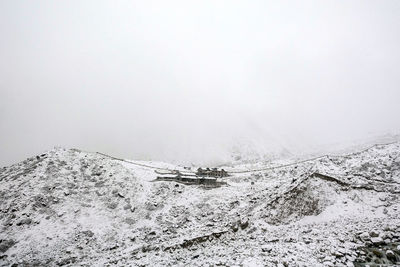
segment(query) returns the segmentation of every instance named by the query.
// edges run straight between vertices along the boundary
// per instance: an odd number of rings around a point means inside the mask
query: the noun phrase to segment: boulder
[[[109,209],[115,209],[118,205],[118,203],[116,202],[110,202],[112,203],[108,203],[107,206]]]
[[[375,231],[372,231],[368,234],[372,237],[378,237],[379,236],[379,232]]]
[[[396,263],[397,259],[395,253],[391,250],[387,250],[385,254],[386,254],[387,259],[394,263]]]
[[[20,226],[25,224],[28,225],[32,223],[32,220],[29,218],[24,218],[26,219],[22,219],[17,222],[16,225]]]
[[[331,254],[337,257],[343,257],[344,255],[345,254],[340,251],[336,250],[334,251],[332,251]]]
[[[247,219],[244,219],[240,220],[240,227],[242,230],[247,228],[249,225],[249,220]]]
[[[308,244],[312,243],[312,239],[308,238],[304,237],[306,238],[303,238],[303,242],[306,244]]]
[[[233,232],[237,232],[239,229],[239,228],[238,224],[233,224],[231,227],[231,228]]]
[[[14,240],[10,239],[6,240],[0,240],[0,253],[4,253],[5,252],[10,248],[16,243]]]
[[[380,237],[373,237],[372,236],[371,241],[374,245],[381,245],[385,243],[384,240]]]
[[[261,247],[261,250],[264,252],[270,253],[272,251],[272,247],[267,245],[265,245]]]
[[[365,232],[363,232],[363,233],[359,235],[360,239],[362,239],[364,241],[370,240],[370,236],[369,233]]]

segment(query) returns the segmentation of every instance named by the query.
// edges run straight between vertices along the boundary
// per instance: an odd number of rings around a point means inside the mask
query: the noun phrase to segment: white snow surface
[[[236,174],[222,179],[227,185],[211,189],[196,185],[184,185],[169,181],[155,181],[157,174],[150,168],[116,160],[103,155],[72,149],[57,148],[14,165],[0,169],[0,266],[59,266],[63,265],[78,266],[287,266],[363,266],[359,249],[375,242],[362,237],[376,231],[384,244],[400,248],[400,143],[379,146],[343,157],[327,157],[282,168],[250,173]],[[255,163],[228,168],[231,171],[278,165],[294,161],[277,160],[261,164]],[[145,165],[184,171],[183,167],[157,162],[131,161]]]

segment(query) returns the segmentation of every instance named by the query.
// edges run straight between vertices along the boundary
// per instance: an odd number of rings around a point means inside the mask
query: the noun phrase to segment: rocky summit
[[[392,143],[341,156],[327,156],[308,161],[283,160],[256,163],[264,167],[257,170],[246,164],[225,168],[231,176],[218,178],[224,185],[212,188],[197,184],[188,185],[172,181],[158,181],[154,168],[187,171],[184,167],[157,162],[124,161],[104,155],[72,149],[56,148],[46,153],[29,158],[20,163],[0,169],[0,266],[248,266],[395,266],[400,264],[400,143]]]

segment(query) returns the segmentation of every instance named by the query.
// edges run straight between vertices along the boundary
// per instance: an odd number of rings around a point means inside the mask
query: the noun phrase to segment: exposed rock
[[[262,251],[265,252],[270,253],[272,251],[272,247],[267,245],[265,245],[261,247]]]
[[[372,252],[376,257],[381,258],[383,255],[383,253],[378,249],[372,249]]]
[[[136,222],[136,220],[131,218],[126,218],[125,217],[124,222],[130,225],[134,225]]]
[[[240,222],[240,227],[242,230],[247,228],[249,226],[249,222],[248,218],[243,218],[245,219],[241,219]]]
[[[312,239],[308,238],[303,238],[303,242],[306,244],[310,244],[312,241]]]
[[[336,256],[337,257],[343,257],[344,255],[342,252],[338,251],[333,251],[332,255]]]
[[[372,231],[368,234],[372,237],[378,237],[379,236],[379,232],[375,231]]]
[[[127,205],[124,205],[123,209],[126,210],[128,210],[129,208],[129,210],[133,207],[129,204],[125,204]]]
[[[118,243],[112,243],[107,245],[106,250],[114,250],[120,247]]]
[[[360,238],[365,241],[370,240],[370,234],[368,232],[364,232],[358,236],[360,237]]]
[[[76,257],[70,257],[63,259],[57,262],[58,267],[59,266],[63,266],[68,264],[72,264],[76,262]]]
[[[6,240],[0,240],[0,252],[3,253],[5,252],[10,248],[15,245],[16,242],[14,240],[10,239]]]
[[[386,201],[387,200],[385,196],[381,196],[380,195],[379,200],[384,201]]]
[[[107,206],[109,209],[113,209],[117,208],[118,204],[117,202],[110,202],[112,203],[108,203]]]
[[[110,192],[114,195],[117,195],[118,193],[118,189],[114,189]]]
[[[397,259],[395,253],[391,250],[387,250],[386,253],[387,260],[388,258],[392,263],[396,263]]]
[[[17,222],[16,225],[20,226],[25,224],[28,225],[32,223],[32,219],[28,218],[24,218],[26,219],[22,219]]]
[[[238,224],[233,224],[231,227],[231,228],[233,232],[237,232],[239,229],[239,228]]]
[[[89,237],[93,237],[94,235],[94,233],[90,230],[85,230],[87,231],[82,231],[81,233]]]
[[[372,243],[376,245],[380,245],[385,243],[383,239],[380,237],[372,237],[371,240]]]

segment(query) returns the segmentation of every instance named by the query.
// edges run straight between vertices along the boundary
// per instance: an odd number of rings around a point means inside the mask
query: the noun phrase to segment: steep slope
[[[6,266],[81,265],[85,266],[102,265],[140,266],[149,265],[243,265],[326,266],[377,263],[393,264],[399,261],[400,229],[400,143],[384,146],[377,146],[366,151],[342,157],[326,157],[285,167],[250,173],[239,173],[224,179],[228,185],[217,188],[209,189],[196,185],[187,186],[171,182],[154,181],[156,177],[153,169],[110,158],[106,156],[72,149],[56,149],[0,170],[0,264]],[[179,167],[161,163],[140,162],[148,166],[175,168]],[[269,166],[276,166],[278,162],[271,162]]]

